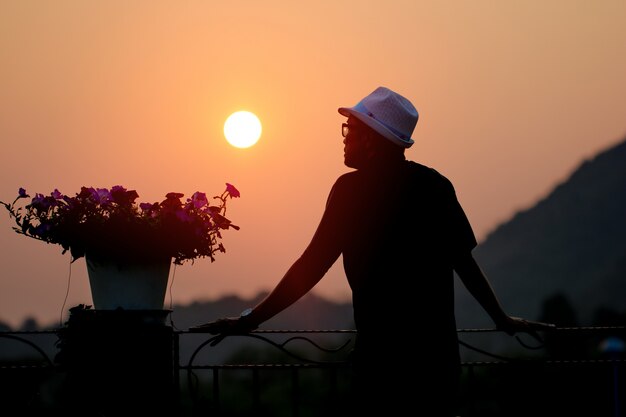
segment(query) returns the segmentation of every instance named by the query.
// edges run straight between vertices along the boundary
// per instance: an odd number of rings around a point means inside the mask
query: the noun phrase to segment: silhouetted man
[[[477,243],[470,225],[449,180],[433,169],[406,159],[403,151],[415,142],[411,138],[418,119],[418,112],[407,98],[381,86],[353,107],[342,107],[337,110],[348,119],[342,126],[345,165],[356,170],[340,176],[332,187],[322,219],[308,247],[266,298],[239,318],[226,318],[191,329],[216,333],[231,333],[250,331],[292,304],[315,286],[341,254],[346,275],[352,291],[357,338],[354,357],[357,408],[362,411],[383,412],[387,415],[452,415],[460,368],[460,362],[455,320],[453,274],[455,270],[469,291],[484,308],[499,328],[510,334],[531,329],[533,324],[525,320],[508,316],[501,307],[487,279],[473,258],[472,251]]]

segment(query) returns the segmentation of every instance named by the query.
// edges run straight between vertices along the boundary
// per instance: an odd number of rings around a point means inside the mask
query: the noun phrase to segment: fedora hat
[[[353,107],[339,107],[337,111],[345,117],[354,116],[381,135],[395,144],[404,148],[408,148],[413,145],[414,141],[411,136],[419,118],[418,112],[409,100],[397,93],[385,87],[379,87],[360,101]]]

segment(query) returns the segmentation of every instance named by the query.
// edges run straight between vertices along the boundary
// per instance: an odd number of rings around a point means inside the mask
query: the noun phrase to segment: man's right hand
[[[528,320],[522,318],[507,316],[505,320],[497,323],[497,329],[505,332],[510,335],[520,332],[535,334],[536,331],[547,331],[557,329],[554,324]]]

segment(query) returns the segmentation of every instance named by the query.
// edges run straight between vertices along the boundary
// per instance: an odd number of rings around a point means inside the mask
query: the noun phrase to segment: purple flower
[[[200,192],[196,192],[192,195],[191,199],[191,203],[192,201],[194,207],[197,208],[201,208],[207,205],[208,204],[208,200],[205,193]]]
[[[64,195],[57,189],[55,189],[51,194],[51,196],[55,199],[60,200],[64,198]]]
[[[192,217],[186,210],[182,209],[177,209],[175,212],[176,217],[183,222],[188,223],[192,221]]]
[[[39,225],[32,230],[32,234],[39,237],[45,237],[47,233],[51,230],[51,225],[46,223]]]
[[[37,193],[36,192],[35,197],[32,198],[30,205],[26,208],[31,208],[37,211],[47,211],[47,206],[45,201],[45,197],[43,194]]]
[[[20,187],[18,193],[19,198],[26,198],[30,196],[27,194],[25,189]]]
[[[94,201],[99,204],[103,205],[107,204],[113,200],[112,196],[109,190],[105,188],[96,188],[94,192],[92,192],[92,196]]]

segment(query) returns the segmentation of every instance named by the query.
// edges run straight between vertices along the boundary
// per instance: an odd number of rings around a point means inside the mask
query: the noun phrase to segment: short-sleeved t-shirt
[[[320,256],[317,260],[309,259],[309,265],[323,263],[325,248],[334,248],[342,253],[345,272],[353,293],[354,320],[358,333],[357,350],[379,356],[381,353],[402,351],[443,360],[459,360],[454,309],[453,265],[458,256],[471,251],[476,245],[474,234],[450,181],[433,169],[411,161],[403,160],[391,165],[361,169],[342,175],[335,183],[330,193],[324,214],[314,238],[314,242],[302,257],[314,258]],[[404,336],[409,333],[424,343],[408,343]],[[335,260],[331,257],[321,269],[326,270]]]

